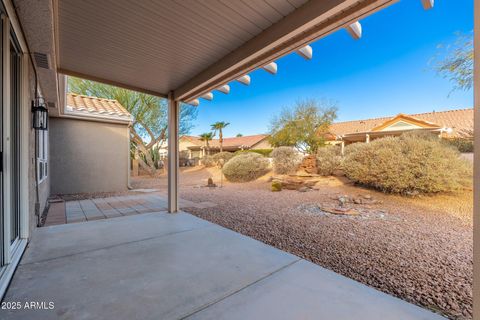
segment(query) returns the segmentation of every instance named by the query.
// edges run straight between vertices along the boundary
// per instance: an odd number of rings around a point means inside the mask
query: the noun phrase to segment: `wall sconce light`
[[[36,99],[32,101],[32,107],[31,112],[32,110],[33,119],[32,123],[33,125],[33,129],[38,130],[48,130],[48,110],[45,103],[43,98],[36,98]]]

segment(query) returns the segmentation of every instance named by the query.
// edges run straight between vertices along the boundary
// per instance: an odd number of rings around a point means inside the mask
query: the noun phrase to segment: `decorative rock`
[[[323,207],[320,209],[326,212],[338,215],[358,215],[361,214],[357,211],[351,208],[340,207],[330,208]]]
[[[271,191],[274,192],[278,192],[282,190],[282,183],[280,181],[276,180],[272,181],[271,187]]]
[[[316,156],[314,155],[307,155],[303,160],[300,166],[299,165],[299,169],[304,171],[307,173],[312,174],[316,174],[318,170],[317,169]]]
[[[303,186],[304,187],[300,187],[297,191],[302,192],[306,192],[310,190],[310,188]]]
[[[210,177],[209,179],[208,177],[207,186],[208,187],[216,187],[216,185],[217,184],[213,183],[213,179]]]

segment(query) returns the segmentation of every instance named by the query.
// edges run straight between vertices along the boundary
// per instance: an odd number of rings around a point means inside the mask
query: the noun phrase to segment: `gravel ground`
[[[210,174],[194,170],[192,175],[184,172],[181,177],[181,197],[193,201],[209,201],[217,203],[217,207],[202,209],[187,209],[193,214],[304,258],[329,269],[405,300],[440,313],[452,319],[472,319],[473,250],[472,209],[473,203],[472,192],[456,195],[445,195],[430,197],[410,198],[388,195],[341,183],[337,180],[327,180],[326,184],[318,190],[303,192],[285,190],[274,194],[269,189],[269,183],[265,181],[239,184],[226,183],[223,188],[198,188]],[[350,204],[362,214],[356,216],[338,216],[321,212],[320,206],[333,206],[337,204],[336,198],[342,195],[353,197],[371,196],[379,203],[371,204]],[[136,180],[137,187],[164,185],[164,180]]]

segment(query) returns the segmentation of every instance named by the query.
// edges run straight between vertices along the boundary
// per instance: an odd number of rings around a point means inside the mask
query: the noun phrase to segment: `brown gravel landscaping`
[[[324,267],[405,300],[440,313],[452,319],[472,319],[473,245],[472,222],[473,200],[471,190],[460,194],[410,198],[384,194],[352,185],[338,178],[325,178],[318,189],[305,192],[290,190],[270,192],[270,184],[266,178],[248,183],[225,183],[222,188],[202,188],[209,176],[213,176],[215,183],[219,184],[219,174],[212,169],[189,169],[181,174],[181,198],[193,201],[210,201],[218,206],[203,209],[191,208],[187,210],[195,215],[304,258]],[[338,206],[339,196],[357,200],[358,204],[352,201],[349,205],[358,215],[338,215],[325,212],[321,208]],[[156,187],[162,189],[166,186],[165,177],[155,179],[137,178],[132,182],[135,188]]]

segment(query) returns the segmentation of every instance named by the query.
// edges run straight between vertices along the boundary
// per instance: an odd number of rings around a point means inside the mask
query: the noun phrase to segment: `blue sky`
[[[231,83],[231,92],[227,95],[214,91],[215,98],[211,102],[201,99],[197,121],[191,133],[196,134],[209,131],[211,122],[226,121],[231,123],[224,131],[226,137],[241,133],[245,135],[268,132],[270,119],[284,107],[292,106],[298,99],[331,99],[337,101],[339,110],[337,121],[343,121],[392,115],[400,113],[415,113],[473,107],[473,91],[451,91],[453,86],[449,81],[437,76],[429,61],[438,53],[437,45],[454,43],[457,31],[468,35],[473,29],[473,0],[437,0],[432,10],[424,11],[419,0],[403,0],[361,21],[363,29],[363,38],[355,42],[344,29],[311,44],[314,58],[308,62],[296,54],[291,54],[278,60],[278,72],[274,77],[261,69],[251,73],[252,81],[251,86],[244,86],[236,82]]]

